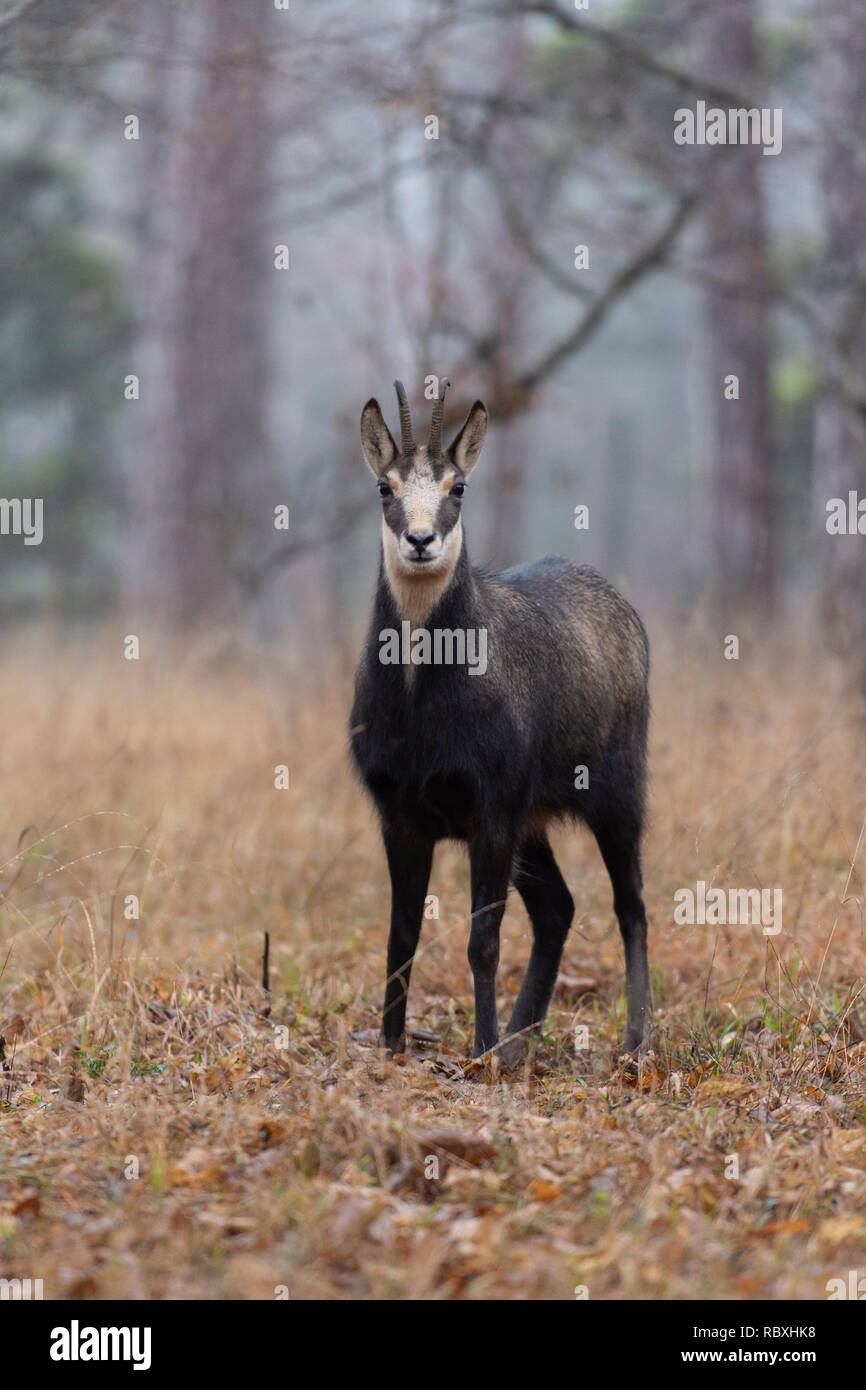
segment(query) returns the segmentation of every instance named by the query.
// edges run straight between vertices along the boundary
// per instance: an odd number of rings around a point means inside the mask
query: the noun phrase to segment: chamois
[[[560,819],[581,819],[594,833],[610,878],[625,951],[627,1009],[625,1051],[635,1051],[647,1038],[652,1012],[640,855],[644,811],[648,714],[648,641],[642,622],[630,604],[592,568],[552,557],[486,574],[469,563],[461,512],[466,480],[482,452],[488,411],[476,400],[450,448],[441,447],[445,378],[433,406],[429,443],[416,446],[405,389],[396,381],[402,440],[398,450],[376,399],[369,399],[361,415],[362,452],[375,477],[382,506],[382,551],[371,625],[356,677],[350,733],[354,760],[379,814],[391,881],[392,899],[381,1044],[392,1052],[403,1050],[409,978],[418,943],[435,843],[446,838],[468,843],[472,909],[468,956],[475,983],[475,1057],[498,1047],[506,1067],[520,1061],[525,1035],[538,1030],[549,1004],[575,906],[548,841],[547,826]],[[534,937],[530,960],[502,1045],[498,1043],[495,991],[500,926],[510,882],[518,889],[530,917]],[[433,630],[447,638],[450,658],[469,634],[486,634],[486,667],[431,661],[423,640]],[[411,641],[394,660],[394,632]]]

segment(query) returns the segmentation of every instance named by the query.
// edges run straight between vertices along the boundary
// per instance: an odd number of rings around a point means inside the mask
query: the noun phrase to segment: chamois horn
[[[447,378],[441,378],[440,383],[438,397],[433,406],[428,451],[432,455],[440,453],[441,445],[441,433],[445,394],[450,382]]]
[[[413,451],[415,447],[413,436],[409,405],[405,389],[402,382],[395,378],[394,385],[398,397],[402,444],[402,453],[407,454]]]

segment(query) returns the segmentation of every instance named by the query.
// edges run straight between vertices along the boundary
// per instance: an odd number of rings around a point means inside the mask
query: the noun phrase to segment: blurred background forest
[[[394,418],[393,376],[405,379],[417,414],[427,375],[449,375],[446,430],[480,394],[494,424],[466,517],[474,561],[510,564],[550,550],[598,565],[647,611],[718,614],[724,633],[746,620],[816,632],[840,654],[865,649],[866,587],[861,537],[827,535],[826,501],[866,489],[866,12],[862,0],[593,0],[584,8],[553,0],[384,0],[372,8],[335,0],[282,8],[280,0],[9,0],[0,9],[0,496],[44,498],[44,543],[0,538],[0,617],[6,631],[47,620],[68,631],[111,615],[126,632],[232,626],[285,643],[299,669],[357,640],[377,566],[378,505],[359,451],[358,413],[372,393]],[[674,110],[702,101],[723,107],[782,108],[783,150],[675,145]],[[274,529],[277,506],[290,507],[290,530]],[[727,375],[739,377],[739,400],[724,398]],[[574,527],[577,505],[589,506],[589,530]]]

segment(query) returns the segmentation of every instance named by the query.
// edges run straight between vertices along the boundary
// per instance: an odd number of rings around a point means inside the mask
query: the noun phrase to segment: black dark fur
[[[541,1023],[547,1010],[575,906],[547,841],[546,823],[557,818],[580,818],[593,830],[609,873],[626,954],[628,1012],[625,1045],[631,1051],[645,1041],[651,1020],[646,918],[641,891],[640,842],[643,825],[646,771],[648,645],[645,630],[633,608],[594,570],[553,557],[492,575],[471,569],[464,543],[452,581],[425,624],[426,628],[488,629],[488,670],[472,677],[463,666],[418,665],[409,686],[402,666],[381,664],[379,633],[386,628],[400,629],[400,618],[382,565],[368,639],[358,669],[351,723],[353,757],[379,813],[393,887],[382,1041],[392,1051],[403,1050],[408,981],[418,941],[435,842],[448,838],[467,842],[470,853],[472,914],[468,953],[476,987],[476,1057],[498,1044],[495,991],[500,922],[510,882],[517,887],[529,912],[535,937],[529,967],[508,1026],[507,1035],[527,1033]],[[589,767],[589,789],[575,790],[575,766]],[[506,1060],[517,1060],[521,1050],[512,1043]]]

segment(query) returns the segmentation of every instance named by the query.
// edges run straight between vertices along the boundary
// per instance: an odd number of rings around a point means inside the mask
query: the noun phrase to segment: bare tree
[[[863,536],[825,534],[826,502],[835,497],[847,502],[850,490],[866,498],[866,10],[859,0],[822,0],[819,19],[824,38],[820,75],[821,113],[821,177],[824,200],[824,240],[818,285],[821,324],[821,392],[816,412],[814,454],[816,528],[822,538],[823,577],[822,614],[824,632],[838,651],[866,651],[866,567]]]
[[[761,180],[762,151],[759,145],[713,148],[713,170],[708,169],[703,212],[704,250],[711,274],[704,296],[709,397],[712,403],[711,439],[715,505],[715,584],[718,599],[728,608],[744,604],[769,609],[775,586],[773,461],[770,424],[769,365],[770,356],[765,213]],[[740,90],[754,90],[758,79],[756,24],[757,0],[737,0],[735,6],[716,11],[707,24],[706,45],[714,71]]]
[[[269,117],[264,76],[248,56],[261,48],[258,14],[239,10],[233,0],[200,0],[201,38],[204,50],[201,76],[184,145],[183,204],[185,239],[179,278],[179,297],[175,336],[175,403],[178,443],[176,503],[176,619],[183,625],[228,614],[234,601],[233,565],[243,534],[248,499],[256,494],[255,482],[264,451],[263,426],[267,383],[264,304],[265,277],[273,255],[259,229],[267,173]]]

